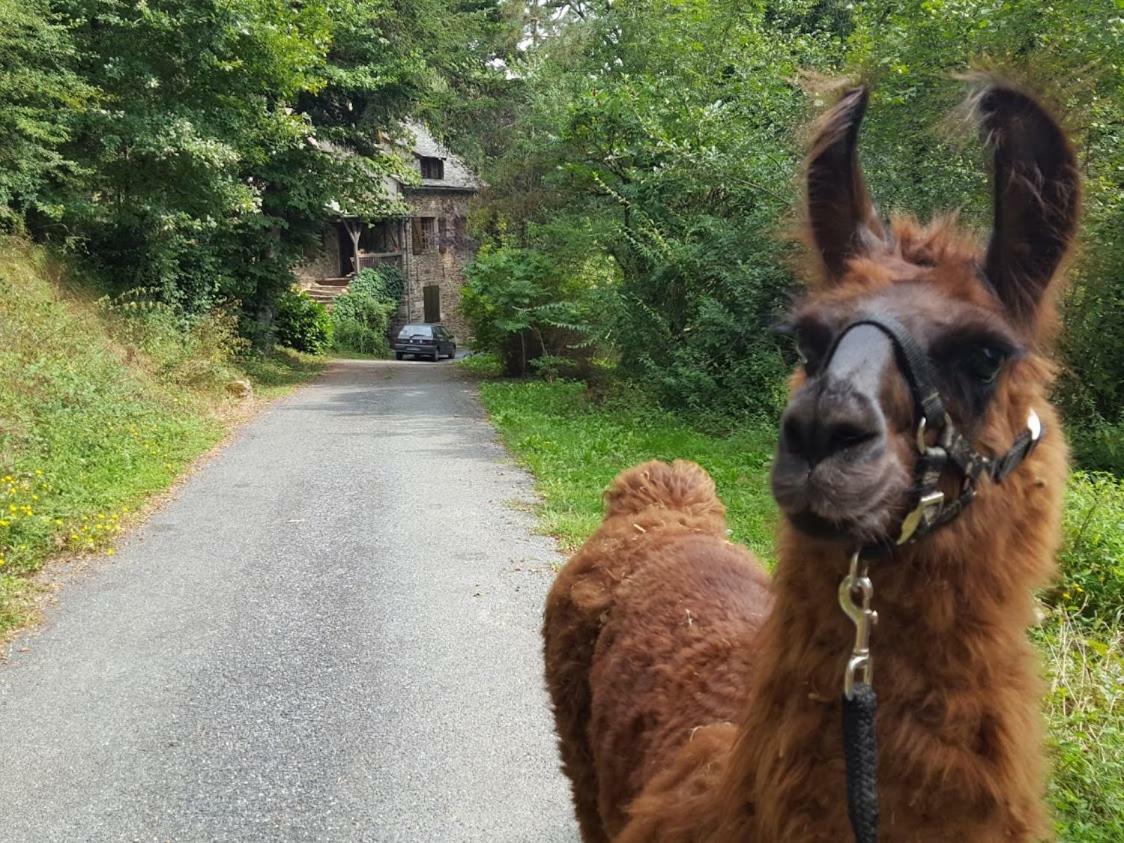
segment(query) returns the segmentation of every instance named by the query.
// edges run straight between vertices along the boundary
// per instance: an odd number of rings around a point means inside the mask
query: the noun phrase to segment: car
[[[453,335],[441,324],[408,324],[400,330],[394,343],[395,358],[400,361],[408,354],[416,358],[425,357],[435,361],[444,355],[451,359],[455,357],[456,345]]]

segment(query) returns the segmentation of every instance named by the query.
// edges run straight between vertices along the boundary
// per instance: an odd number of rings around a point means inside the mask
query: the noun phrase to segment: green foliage
[[[793,289],[789,250],[780,236],[781,221],[792,205],[791,180],[801,153],[793,129],[807,117],[804,95],[792,82],[802,64],[824,64],[839,46],[836,33],[769,29],[765,9],[718,2],[682,4],[657,1],[606,6],[596,16],[565,19],[527,60],[509,149],[485,174],[493,188],[492,217],[483,221],[562,266],[600,254],[614,263],[611,283],[602,287],[591,333],[618,355],[622,372],[651,386],[666,406],[738,414],[775,412],[781,400],[785,353],[765,327],[778,317]]]
[[[474,377],[485,379],[492,379],[500,377],[503,372],[502,364],[497,355],[489,352],[480,352],[476,353],[470,353],[457,361],[458,367]]]
[[[1089,470],[1110,472],[1119,477],[1124,475],[1124,420],[1113,423],[1103,422],[1096,413],[1083,416],[1077,411],[1071,410],[1076,419],[1075,424],[1067,431],[1071,442],[1071,447],[1077,464]],[[1061,397],[1066,398],[1081,394],[1060,389]]]
[[[1119,470],[1121,458],[1098,431],[1106,424],[1121,425],[1124,285],[1122,158],[1124,21],[1114,0],[1044,4],[1028,0],[997,4],[988,0],[839,1],[777,0],[760,3],[642,1],[596,5],[593,15],[562,10],[545,21],[534,7],[527,10],[530,47],[515,67],[515,78],[468,133],[492,157],[481,161],[491,191],[478,223],[494,240],[539,251],[564,267],[574,255],[610,257],[617,267],[615,282],[595,313],[594,334],[619,356],[621,372],[651,387],[666,407],[738,416],[773,416],[783,395],[780,384],[791,360],[766,329],[799,290],[787,234],[802,190],[796,179],[809,118],[834,98],[817,76],[863,78],[872,83],[872,105],[863,130],[861,153],[874,197],[883,211],[913,211],[923,218],[952,209],[982,229],[990,223],[987,164],[982,146],[949,115],[965,90],[953,77],[973,66],[994,64],[1054,88],[1080,156],[1086,187],[1084,239],[1065,300],[1064,369],[1058,395],[1070,424],[1079,430],[1077,455],[1087,466]]]
[[[1124,637],[1118,629],[1089,631],[1083,624],[1076,623],[1063,612],[1057,612],[1032,636],[1044,653],[1050,684],[1045,704],[1053,769],[1048,795],[1055,814],[1058,840],[1085,843],[1114,843],[1124,838]]]
[[[499,358],[506,373],[515,376],[528,374],[532,367],[557,373],[568,366],[566,358],[574,358],[578,349],[589,345],[584,341],[589,332],[587,314],[591,291],[580,278],[566,275],[555,261],[537,250],[500,247],[481,252],[465,272],[467,280],[462,292],[460,308],[472,329],[475,348],[495,354]]]
[[[336,351],[385,356],[389,353],[388,331],[391,318],[398,308],[405,280],[399,271],[391,267],[362,270],[349,285],[346,293],[335,300],[332,313]]]
[[[67,29],[58,19],[47,0],[0,0],[0,226],[18,227],[25,212],[33,209],[50,214],[58,211],[46,204],[45,195],[48,181],[74,174],[74,166],[60,152],[59,147],[69,138],[65,115],[84,107],[93,92],[90,86],[74,73],[76,52]]]
[[[767,565],[772,557],[776,512],[766,479],[776,437],[772,425],[748,425],[729,437],[705,434],[675,415],[655,408],[647,395],[633,386],[596,403],[581,383],[483,383],[480,393],[490,416],[517,457],[532,470],[541,499],[537,512],[544,531],[556,537],[567,551],[576,549],[601,522],[602,493],[617,472],[644,459],[694,459],[711,473],[728,511],[733,540],[747,544]],[[1065,585],[1049,597],[1053,605],[1044,626],[1031,632],[1045,658],[1050,685],[1044,701],[1053,768],[1048,794],[1056,817],[1059,840],[1104,843],[1124,840],[1124,638],[1120,631],[1121,587],[1120,550],[1124,535],[1124,483],[1115,478],[1077,473],[1071,481],[1065,521],[1066,542],[1061,558]]]
[[[0,0],[0,226],[21,227],[74,251],[117,292],[144,287],[184,316],[207,312],[218,302],[241,302],[244,331],[263,346],[270,338],[269,317],[292,281],[292,270],[334,212],[370,220],[401,212],[401,202],[384,190],[385,175],[409,176],[411,165],[379,140],[382,132],[396,132],[401,118],[426,111],[422,99],[453,97],[503,74],[489,63],[509,26],[489,5],[439,0],[337,2],[333,0],[154,0],[142,4],[121,0]]]
[[[346,295],[353,295],[359,297],[373,298],[397,303],[401,298],[405,288],[406,280],[400,270],[393,266],[381,266],[374,268],[368,268],[361,270],[349,284]],[[342,311],[346,312],[349,303],[344,302]]]
[[[290,290],[279,299],[275,320],[278,343],[294,350],[315,354],[322,354],[331,347],[333,335],[333,321],[326,308],[302,291]]]

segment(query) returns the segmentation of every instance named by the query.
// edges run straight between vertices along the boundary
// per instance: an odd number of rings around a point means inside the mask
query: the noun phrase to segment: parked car
[[[454,338],[441,324],[408,324],[401,329],[394,343],[395,358],[400,361],[407,355],[412,355],[416,358],[423,357],[436,361],[443,355],[451,359],[455,357],[456,349]]]

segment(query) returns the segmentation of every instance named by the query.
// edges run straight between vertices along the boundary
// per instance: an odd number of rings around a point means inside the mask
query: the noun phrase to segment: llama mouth
[[[787,514],[789,522],[799,531],[810,538],[825,541],[847,543],[860,542],[864,543],[876,540],[883,532],[880,518],[864,517],[841,519],[827,519],[808,508],[799,512]]]
[[[840,522],[829,520],[809,510],[804,510],[788,516],[790,521],[796,529],[812,538],[827,540],[842,540],[852,537],[848,522]]]

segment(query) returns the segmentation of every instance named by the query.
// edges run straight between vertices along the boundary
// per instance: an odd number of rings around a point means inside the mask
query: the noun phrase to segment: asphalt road
[[[121,548],[65,587],[39,630],[17,639],[0,671],[0,841],[207,840],[519,841],[556,843],[578,840],[556,755],[541,674],[538,626],[555,554],[549,541],[533,535],[531,516],[509,504],[530,498],[529,478],[508,464],[471,388],[451,363],[343,362],[250,424]]]

